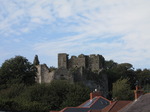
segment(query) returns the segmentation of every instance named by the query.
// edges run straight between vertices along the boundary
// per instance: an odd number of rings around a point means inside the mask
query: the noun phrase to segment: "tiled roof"
[[[110,105],[111,102],[103,97],[102,96],[98,96],[96,97],[92,98],[94,99],[89,100],[77,107],[68,107],[60,111],[61,112],[90,112],[90,110],[100,110],[104,108],[109,105]]]
[[[49,111],[52,112],[60,112],[58,111]]]
[[[150,93],[143,95],[138,98],[137,101],[135,101],[127,106],[118,112],[150,112]]]
[[[116,101],[112,103],[110,102],[112,101],[110,101],[105,98],[101,96],[97,96],[97,97],[92,98],[94,99],[89,100],[77,107],[67,107],[60,111],[59,112],[117,112],[121,109],[133,101]],[[59,111],[55,111],[57,112]]]
[[[72,107],[68,107],[63,110],[59,112],[88,112],[89,110],[89,108],[84,108]]]
[[[102,110],[101,112],[107,112],[114,106],[116,102],[112,102],[112,103],[103,109]]]
[[[118,112],[118,111],[126,106],[132,102],[133,101],[116,101],[112,103],[103,109],[101,110],[92,110],[88,112]]]
[[[91,110],[88,112],[103,112],[100,110]]]
[[[111,102],[101,97],[99,97],[97,101],[91,105],[90,109],[94,109],[98,110],[99,109],[100,110],[104,108],[109,105],[110,105]]]
[[[125,107],[127,105],[131,103],[133,101],[116,101],[114,102],[105,108],[104,109],[103,108],[101,112],[117,112],[121,109]]]

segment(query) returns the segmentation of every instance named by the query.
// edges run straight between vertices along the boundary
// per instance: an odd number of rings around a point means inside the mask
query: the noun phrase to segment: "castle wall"
[[[49,73],[49,68],[45,65],[47,64],[44,64],[36,66],[38,71],[36,81],[39,83],[49,83],[53,80],[54,76],[54,71],[50,72]]]
[[[60,68],[56,70],[54,76],[54,80],[67,80],[73,83],[73,77],[71,73],[65,68]]]
[[[58,56],[58,68],[64,67],[62,68],[68,68],[68,54],[64,53],[59,53]]]
[[[36,66],[37,70],[36,81],[37,83],[41,83],[41,65],[38,65]]]
[[[69,58],[69,68],[83,67],[86,68],[87,66],[87,57],[84,55],[82,54],[77,57],[73,56],[72,56],[70,60]]]

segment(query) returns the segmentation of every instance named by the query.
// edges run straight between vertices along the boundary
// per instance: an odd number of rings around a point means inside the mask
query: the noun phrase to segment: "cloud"
[[[31,34],[33,30],[37,30],[41,27],[47,26],[48,30],[46,31],[54,31],[53,34],[60,33],[74,33],[74,34],[62,36],[58,35],[57,39],[52,38],[55,36],[48,37],[47,36],[48,40],[44,41],[42,39],[33,45],[33,49],[40,54],[44,54],[48,56],[62,52],[66,52],[72,54],[87,53],[85,54],[93,53],[97,53],[102,54],[108,59],[113,59],[120,62],[130,62],[138,67],[142,67],[143,65],[139,66],[139,62],[143,62],[146,66],[150,66],[147,61],[150,56],[150,50],[149,52],[150,45],[149,43],[150,39],[149,35],[150,23],[150,1],[146,0],[108,0],[60,0],[44,0],[40,1],[34,0],[21,0],[23,1],[13,0],[15,1],[2,0],[0,6],[2,6],[0,17],[0,35],[7,36],[12,35],[22,35],[30,32]]]
[[[58,40],[54,41],[57,43],[53,44],[50,42],[45,42],[48,44],[42,43],[37,46],[44,45],[46,49],[47,48],[50,48],[55,49],[53,53],[61,52],[62,51],[69,52],[72,54],[76,52],[78,52],[83,53],[81,52],[90,53],[92,52],[97,53],[101,53],[102,49],[102,53],[106,54],[106,57],[115,59],[120,62],[123,62],[128,61],[137,64],[136,61],[145,60],[144,58],[148,59],[149,55],[149,50],[150,46],[148,43],[150,40],[149,36],[149,32],[148,30],[150,26],[150,22],[148,22],[150,17],[149,8],[150,2],[138,0],[139,1],[121,1],[115,0],[110,2],[106,1],[100,1],[98,2],[89,0],[86,2],[78,2],[80,1],[70,3],[72,9],[77,9],[76,11],[72,10],[73,15],[72,13],[73,18],[71,22],[74,22],[78,24],[73,24],[69,26],[70,30],[71,32],[71,30],[75,32],[80,32],[80,34],[72,37],[66,37],[65,36],[64,41]],[[53,47],[57,44],[57,49]],[[108,41],[113,39],[114,36],[114,41]],[[59,10],[60,11],[59,13],[65,14]],[[138,56],[143,54],[143,57]],[[77,4],[73,6],[72,4]],[[80,3],[80,6],[79,4],[76,3]],[[119,35],[119,38],[115,38],[118,37]],[[41,50],[40,47],[39,50]],[[66,20],[68,19],[67,17]]]

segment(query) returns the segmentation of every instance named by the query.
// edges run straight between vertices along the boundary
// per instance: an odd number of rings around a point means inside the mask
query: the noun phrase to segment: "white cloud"
[[[150,58],[150,50],[149,52],[150,44],[149,45],[150,37],[150,31],[149,33],[150,25],[150,1],[146,0],[83,0],[44,0],[40,1],[34,0],[24,0],[20,1],[14,0],[15,2],[8,2],[8,0],[0,0],[1,3],[0,6],[3,6],[1,10],[2,14],[0,14],[0,35],[7,35],[14,34],[21,35],[25,33],[32,32],[32,30],[36,30],[43,25],[55,26],[53,27],[57,29],[57,28],[62,27],[60,32],[73,32],[77,33],[77,34],[59,38],[60,39],[49,39],[49,41],[37,43],[34,46],[34,50],[39,52],[41,54],[49,55],[53,54],[57,54],[59,52],[67,52],[71,54],[86,53],[101,53],[105,55],[109,59],[113,59],[120,62],[128,61],[134,64],[139,64],[138,60],[146,65],[150,66],[146,60]],[[140,65],[136,65],[140,67]],[[24,25],[21,24],[24,23]]]

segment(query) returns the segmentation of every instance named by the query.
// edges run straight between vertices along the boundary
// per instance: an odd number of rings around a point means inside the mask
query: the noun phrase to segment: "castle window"
[[[65,80],[65,78],[63,74],[61,74],[60,77],[61,80]]]
[[[59,76],[64,77],[64,75],[62,74]]]

